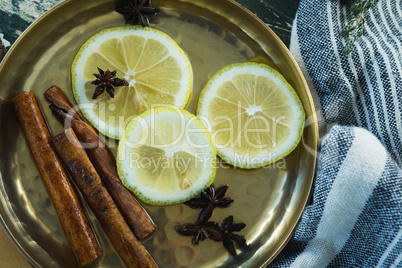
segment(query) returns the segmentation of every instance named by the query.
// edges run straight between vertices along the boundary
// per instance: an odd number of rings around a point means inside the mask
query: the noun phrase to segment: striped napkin
[[[346,41],[338,35],[350,18],[349,8],[340,1],[320,0],[302,0],[293,26],[290,50],[303,71],[311,89],[317,96],[324,124],[320,128],[326,134],[322,140],[318,161],[317,175],[311,204],[306,209],[293,238],[269,267],[402,267],[402,150],[402,123],[401,119],[402,97],[402,5],[401,0],[382,0],[366,14],[365,34],[358,40],[349,56],[342,53]]]

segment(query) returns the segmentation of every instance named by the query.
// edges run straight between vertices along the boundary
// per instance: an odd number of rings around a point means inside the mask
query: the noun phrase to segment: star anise
[[[97,86],[93,94],[92,99],[95,99],[105,91],[109,94],[111,98],[114,98],[114,87],[121,86],[128,86],[129,84],[127,81],[116,77],[116,70],[110,72],[109,69],[105,72],[101,69],[97,67],[99,74],[93,74],[97,79],[91,82],[91,84],[93,84]]]
[[[213,209],[216,207],[224,208],[232,204],[234,200],[232,197],[224,197],[228,189],[229,185],[224,185],[216,189],[212,185],[205,190],[201,192],[200,197],[189,200],[184,203],[192,208],[203,208],[195,224],[186,224],[178,226],[175,226],[175,230],[180,234],[186,236],[193,236],[192,242],[194,245],[198,245],[200,241],[204,241],[206,239],[210,239],[215,241],[222,242],[224,246],[231,255],[236,256],[237,254],[233,240],[238,246],[242,247],[247,246],[245,238],[243,236],[233,233],[240,231],[247,225],[242,223],[233,224],[233,216],[229,216],[225,218],[221,225],[213,221],[208,221],[212,214]]]
[[[210,218],[215,207],[223,208],[227,207],[233,203],[234,199],[231,197],[224,197],[228,189],[229,185],[224,185],[220,187],[215,190],[214,186],[212,185],[205,190],[200,192],[200,198],[194,198],[184,203],[192,208],[202,208],[198,218],[198,222],[207,222]]]
[[[149,19],[146,15],[155,14],[161,11],[157,8],[150,6],[150,0],[125,0],[124,3],[116,7],[116,12],[117,12],[124,16],[126,23],[133,24],[133,25],[138,24],[144,27],[149,26]]]
[[[225,238],[224,237],[223,233],[219,229],[220,227],[218,223],[214,222],[211,221],[211,222],[191,224],[186,224],[179,226],[175,226],[175,230],[180,234],[184,236],[193,236],[192,241],[193,245],[198,245],[200,241],[204,241],[204,240],[209,238],[214,240],[217,241],[221,241]]]
[[[245,228],[246,224],[243,223],[233,224],[233,216],[228,216],[227,219],[226,217],[220,227],[220,231],[222,232],[223,236],[224,237],[222,241],[224,246],[232,256],[236,256],[237,255],[233,241],[237,243],[240,247],[244,247],[247,246],[245,238],[240,235],[232,233],[234,232],[238,232]]]
[[[237,254],[233,240],[238,246],[243,247],[247,246],[245,238],[243,236],[233,233],[240,231],[245,228],[246,224],[242,223],[233,224],[233,216],[226,217],[223,222],[220,226],[217,222],[212,221],[206,222],[202,222],[194,224],[186,224],[179,226],[175,226],[175,230],[180,234],[184,236],[193,236],[192,243],[197,246],[202,240],[211,239],[218,242],[223,242],[223,245],[232,256],[236,256]]]

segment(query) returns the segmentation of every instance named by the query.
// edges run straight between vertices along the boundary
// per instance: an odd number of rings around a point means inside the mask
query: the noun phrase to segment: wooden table
[[[0,261],[1,267],[8,268],[30,268],[32,267],[29,263],[17,249],[13,244],[5,232],[1,227],[0,230]]]

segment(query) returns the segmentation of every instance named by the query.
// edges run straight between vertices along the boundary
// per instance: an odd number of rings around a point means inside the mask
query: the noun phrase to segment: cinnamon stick
[[[67,129],[53,138],[53,144],[70,173],[70,174],[85,198],[105,232],[109,237],[119,254],[129,267],[157,267],[157,265],[144,247],[136,238],[124,220],[118,208],[106,189],[103,185],[99,176],[89,159],[72,129]]]
[[[52,105],[53,105],[64,112],[69,114],[69,116],[78,120],[82,120],[78,113],[74,110],[72,105],[71,103],[59,87],[55,86],[52,86],[46,91],[44,95],[48,101],[52,103]]]
[[[82,206],[57,153],[51,145],[51,137],[33,92],[28,92],[20,94],[13,98],[14,107],[25,134],[30,148],[42,178],[52,200],[61,223],[79,265],[84,265],[98,258],[102,253]]]
[[[71,104],[60,88],[56,86],[51,86],[45,93],[46,99],[51,103],[50,107],[55,115],[64,126],[71,126],[79,140],[85,149],[91,161],[101,178],[107,189],[113,198],[131,229],[139,240],[142,241],[151,235],[156,229],[156,228],[150,216],[133,195],[122,183],[118,175],[115,158],[94,128],[82,120],[73,108]]]

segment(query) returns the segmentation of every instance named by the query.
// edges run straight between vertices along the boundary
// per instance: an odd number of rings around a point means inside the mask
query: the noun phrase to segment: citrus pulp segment
[[[200,94],[197,109],[197,115],[210,131],[216,144],[219,156],[228,163],[238,167],[247,169],[261,167],[273,162],[287,155],[296,147],[300,140],[305,119],[305,114],[301,102],[296,93],[280,73],[267,65],[258,63],[249,62],[229,65],[221,70],[210,79]]]
[[[170,205],[184,202],[196,196],[201,191],[211,185],[214,180],[216,171],[216,150],[211,135],[202,123],[195,116],[184,110],[171,107],[160,107],[146,111],[131,121],[127,126],[118,147],[117,158],[117,166],[119,175],[124,185],[136,194],[141,201],[153,205]]]
[[[190,62],[187,56],[177,43],[166,34],[158,30],[149,27],[143,28],[139,26],[125,26],[106,29],[96,34],[90,38],[81,46],[74,59],[71,67],[72,85],[74,96],[83,114],[89,122],[105,135],[112,138],[120,139],[126,125],[132,118],[153,107],[170,105],[180,108],[184,108],[188,102],[192,91],[193,76]],[[90,83],[96,78],[92,75],[98,72],[97,67],[103,70],[117,71],[116,77],[126,80],[130,85],[115,88],[115,97],[111,98],[106,92],[95,99],[91,99],[96,86]]]

